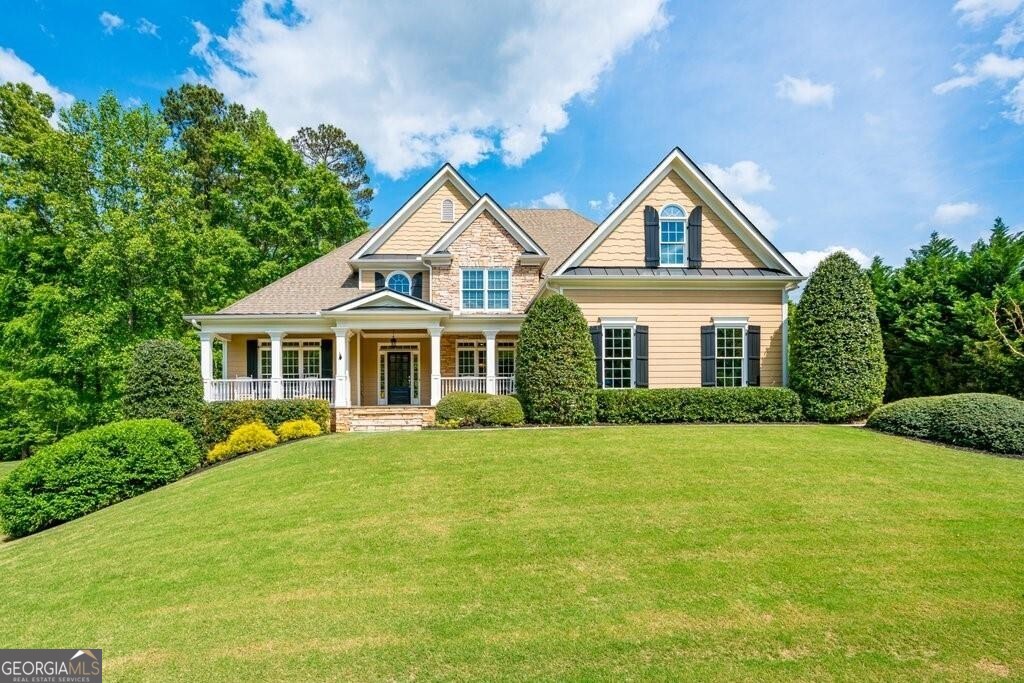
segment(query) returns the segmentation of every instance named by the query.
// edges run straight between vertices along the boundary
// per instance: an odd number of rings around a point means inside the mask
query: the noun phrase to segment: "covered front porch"
[[[516,344],[521,317],[452,316],[445,308],[419,309],[382,305],[324,312],[320,315],[266,320],[209,316],[195,323],[200,326],[201,366],[205,401],[228,401],[305,398],[328,400],[335,408],[434,406],[445,395],[461,391],[508,395],[515,393]]]

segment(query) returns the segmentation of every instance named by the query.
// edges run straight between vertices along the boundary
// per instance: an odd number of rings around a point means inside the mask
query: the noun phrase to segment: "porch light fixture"
[[[390,346],[389,348],[393,349],[397,348],[397,342],[396,333],[393,331],[392,335],[390,339]]]

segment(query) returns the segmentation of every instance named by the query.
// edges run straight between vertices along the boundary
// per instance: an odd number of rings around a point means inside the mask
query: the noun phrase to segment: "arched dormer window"
[[[679,266],[686,265],[686,253],[685,236],[686,214],[682,208],[674,204],[665,206],[660,213],[660,265],[665,266]]]
[[[450,199],[444,199],[441,204],[441,222],[454,222],[454,202]]]
[[[405,295],[411,295],[411,279],[405,272],[395,272],[388,276],[386,283],[388,288]]]

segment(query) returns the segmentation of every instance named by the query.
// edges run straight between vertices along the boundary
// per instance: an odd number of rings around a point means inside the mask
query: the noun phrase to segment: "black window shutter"
[[[692,211],[688,220],[688,230],[687,241],[689,254],[688,255],[688,264],[690,268],[700,268],[702,265],[702,207],[696,206]]]
[[[647,388],[649,384],[649,330],[648,326],[637,325],[635,329],[634,339],[635,347],[635,357],[636,373],[634,386],[638,388]]]
[[[701,386],[710,387],[716,386],[715,357],[715,325],[706,325],[701,327]]]
[[[596,373],[597,383],[599,388],[603,387],[603,356],[602,329],[600,325],[589,327],[596,360]]]
[[[375,272],[374,274],[375,290],[382,290],[385,286],[385,279],[383,274],[379,272]]]
[[[255,339],[250,339],[246,341],[246,373],[249,378],[257,378],[259,375],[259,342]]]
[[[411,295],[416,298],[421,299],[423,298],[423,273],[417,273],[412,276],[411,289]]]
[[[747,386],[760,386],[760,365],[761,331],[759,326],[752,325],[748,325],[746,338],[747,348]]]
[[[321,378],[329,378],[333,377],[333,339],[321,339]]]
[[[659,218],[657,210],[652,206],[644,206],[644,213],[645,257],[645,265],[649,268],[658,268],[660,261],[660,233]]]

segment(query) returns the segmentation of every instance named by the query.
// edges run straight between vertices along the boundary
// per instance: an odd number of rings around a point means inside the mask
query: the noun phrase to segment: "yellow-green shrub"
[[[322,433],[322,429],[318,423],[308,418],[290,420],[283,423],[276,430],[277,435],[282,442],[302,438],[318,436]]]
[[[238,455],[265,449],[278,444],[278,437],[262,422],[258,421],[245,424],[234,430],[226,441],[217,444],[208,452],[207,461],[213,462]]]

